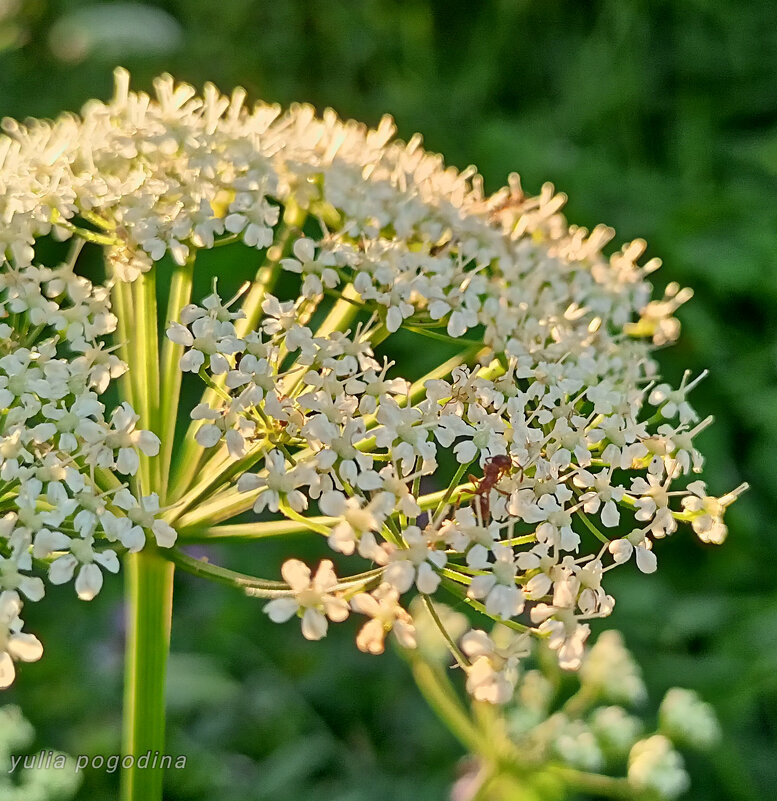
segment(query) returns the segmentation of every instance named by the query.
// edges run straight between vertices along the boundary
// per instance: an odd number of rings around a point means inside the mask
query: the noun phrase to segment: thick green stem
[[[126,637],[123,755],[134,756],[133,766],[122,770],[121,801],[162,801],[163,769],[153,766],[155,752],[163,755],[165,744],[165,681],[171,622],[174,565],[160,556],[150,544],[141,552],[127,555],[125,562],[127,639]],[[147,767],[138,766],[138,760],[150,751]]]
[[[167,498],[171,465],[182,379],[182,372],[178,365],[184,347],[174,344],[166,335],[162,347],[160,424],[162,485],[159,492],[163,504]],[[166,318],[163,322],[163,330],[166,330],[170,322],[179,320],[181,309],[190,302],[192,289],[194,259],[193,255],[184,265],[176,266],[172,278]]]
[[[163,770],[155,762],[165,751],[165,678],[171,623],[174,564],[160,556],[155,544],[150,540],[143,551],[125,556],[126,622],[123,756],[133,756],[132,767],[122,763],[121,801],[162,801]],[[151,270],[131,283],[117,281],[113,289],[117,312],[123,322],[118,335],[127,344],[121,350],[129,368],[129,380],[121,386],[123,400],[129,400],[139,416],[137,427],[168,437],[172,435],[163,431],[171,416],[160,402],[158,323],[155,270]],[[164,497],[162,458],[140,453],[140,468],[132,486],[143,495],[156,492]],[[167,403],[173,403],[172,393],[168,392]]]
[[[147,427],[159,436],[160,431],[159,410],[159,363],[156,285],[156,272],[152,270],[139,276],[131,285],[131,301],[135,330],[130,331],[130,374],[135,376],[135,382],[138,388],[136,394],[137,412],[140,416],[142,425]]]

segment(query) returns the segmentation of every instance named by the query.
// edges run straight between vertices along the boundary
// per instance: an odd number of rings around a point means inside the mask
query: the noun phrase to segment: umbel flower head
[[[610,615],[614,604],[603,583],[609,569],[632,562],[645,574],[658,567],[653,544],[683,525],[706,542],[723,541],[723,512],[743,488],[715,499],[697,477],[703,461],[695,440],[711,419],[700,420],[686,397],[698,379],[687,376],[676,390],[660,380],[651,351],[678,336],[674,310],[691,295],[672,283],[657,301],[647,278],[659,261],[640,262],[646,245],[638,240],[605,257],[612,230],[569,227],[560,212],[565,199],[546,184],[537,198],[524,195],[518,178],[488,197],[474,168],[458,172],[422,148],[420,137],[398,142],[388,116],[375,129],[303,106],[247,105],[241,88],[226,97],[209,84],[202,95],[166,76],[155,81],[156,98],[130,91],[127,71],[117,69],[115,96],[50,122],[5,120],[0,146],[0,481],[0,591],[12,593],[14,609],[0,634],[15,659],[21,594],[36,602],[44,593],[39,573],[58,584],[73,579],[79,598],[92,599],[123,554],[151,546],[186,570],[231,583],[270,601],[267,612],[276,622],[299,616],[305,637],[317,639],[352,612],[367,618],[356,644],[376,654],[391,631],[404,648],[416,642],[407,598],[449,592],[513,630],[515,642],[495,644],[477,627],[452,648],[476,696],[499,702],[509,695],[529,637],[545,637],[564,668],[576,669],[583,658],[589,619]],[[197,561],[179,548],[188,541],[248,539],[299,531],[327,542],[335,561],[308,568],[291,551],[280,581],[261,580]],[[224,245],[239,250],[245,283],[231,299],[219,293],[233,276],[217,277],[206,296],[193,296],[193,286],[209,282],[197,254]],[[202,401],[178,414],[183,376],[202,389]],[[176,430],[177,417],[191,417],[188,431]],[[350,559],[358,572],[337,578]]]
[[[589,648],[580,669],[571,681],[560,682],[557,667],[540,653],[522,663],[519,686],[499,715],[500,727],[494,727],[492,717],[485,721],[481,709],[461,707],[477,735],[466,773],[457,782],[452,798],[470,801],[478,797],[509,799],[521,796],[518,783],[509,784],[509,776],[521,776],[523,787],[538,788],[528,798],[548,798],[540,788],[554,786],[552,798],[578,797],[583,793],[609,798],[673,801],[686,791],[691,781],[679,749],[711,750],[719,741],[720,729],[713,709],[692,691],[673,686],[660,703],[657,728],[645,715],[646,687],[639,668],[617,630],[608,629]],[[431,686],[446,682],[442,661],[430,668],[415,658],[414,665],[422,690],[432,698]],[[431,613],[416,608],[420,651],[430,650],[430,639],[441,640],[440,633],[428,626]],[[435,613],[449,619],[457,614],[436,603]],[[500,642],[504,629],[498,624],[494,626],[492,642]],[[492,765],[495,752],[499,753],[504,768]],[[505,772],[501,783],[493,783],[494,773]],[[544,774],[545,782],[537,779]]]

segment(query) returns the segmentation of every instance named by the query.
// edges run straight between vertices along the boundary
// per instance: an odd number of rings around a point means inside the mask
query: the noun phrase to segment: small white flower
[[[48,576],[52,584],[62,584],[71,580],[76,567],[80,565],[75,583],[75,589],[79,599],[90,601],[98,594],[103,584],[103,578],[100,567],[112,573],[117,573],[119,569],[119,563],[115,552],[111,550],[97,551],[93,549],[93,539],[71,539],[68,545],[70,552],[58,557],[50,564]]]
[[[519,660],[529,654],[527,637],[510,632],[505,635],[506,643],[498,644],[482,630],[471,630],[465,634],[461,641],[462,651],[471,659],[471,665],[467,669],[467,690],[477,700],[497,704],[507,703],[512,697],[518,676],[517,671]]]
[[[608,550],[612,555],[615,563],[620,564],[628,561],[632,554],[635,554],[636,563],[639,570],[644,573],[654,573],[657,568],[657,559],[652,549],[652,541],[646,537],[643,531],[636,529],[624,538],[613,540],[608,544]]]
[[[319,505],[324,514],[341,519],[333,528],[328,538],[328,544],[334,550],[348,555],[353,554],[357,548],[360,555],[380,564],[385,563],[386,559],[385,551],[379,547],[373,533],[379,531],[390,508],[387,504],[391,497],[386,494],[376,495],[374,499],[366,503],[356,497],[346,498],[342,492],[329,491],[320,496]]]
[[[345,600],[335,595],[337,581],[332,562],[324,559],[320,564],[315,575],[311,577],[311,570],[299,560],[291,559],[283,563],[281,570],[282,576],[293,593],[293,597],[278,598],[271,601],[263,609],[273,622],[279,623],[288,621],[295,614],[301,618],[302,633],[305,638],[311,640],[318,640],[326,636],[328,625],[327,618],[333,622],[343,622],[349,615],[349,606]]]
[[[559,665],[563,670],[578,670],[583,662],[585,651],[585,643],[590,633],[590,628],[588,624],[580,623],[571,609],[540,603],[531,610],[531,619],[535,624],[539,624],[538,629],[539,634],[546,637],[548,646],[557,653]]]
[[[406,547],[392,549],[389,554],[389,560],[384,575],[385,581],[397,589],[400,594],[407,592],[414,582],[419,592],[429,595],[435,593],[441,581],[439,570],[446,565],[447,558],[444,552],[434,548],[434,543],[429,541],[422,531],[416,526],[410,526],[401,533]]]
[[[316,244],[310,239],[303,237],[295,241],[292,249],[295,258],[282,259],[280,263],[282,268],[288,271],[303,274],[304,278],[301,293],[302,297],[313,298],[322,294],[325,288],[332,289],[338,285],[340,281],[339,275],[334,267],[337,262],[334,252],[322,250],[317,259],[315,252]]]
[[[398,603],[399,592],[389,584],[384,583],[371,593],[359,593],[352,598],[350,604],[353,611],[366,615],[371,619],[360,630],[356,638],[357,647],[364,652],[375,654],[383,653],[385,648],[384,641],[387,633],[392,632],[401,647],[411,649],[416,647],[415,627],[409,613]]]
[[[108,468],[112,467],[126,475],[135,475],[139,467],[139,452],[151,457],[156,456],[160,448],[160,439],[152,432],[135,428],[139,417],[127,402],[123,402],[111,415],[111,427],[109,428],[87,419],[82,421],[82,435],[89,445],[89,453],[97,466]]]
[[[692,528],[702,542],[718,544],[722,543],[726,538],[728,530],[723,520],[724,511],[739,495],[747,489],[747,484],[741,485],[736,489],[721,498],[717,498],[706,494],[706,487],[703,481],[695,481],[687,486],[691,494],[681,500],[685,510],[693,515],[691,522]]]
[[[34,635],[22,632],[22,620],[18,617],[22,607],[22,603],[17,593],[13,591],[3,591],[0,595],[0,689],[5,689],[13,683],[15,676],[14,661],[32,662],[41,659],[43,648],[39,640]]]
[[[473,563],[470,559],[470,567],[490,571],[484,575],[473,576],[467,595],[472,598],[485,600],[486,612],[496,618],[509,619],[521,613],[524,606],[524,597],[516,582],[517,566],[512,549],[501,545],[494,545],[496,561],[492,564],[485,560]]]
[[[315,471],[310,465],[303,465],[287,469],[285,456],[280,450],[269,451],[265,459],[266,474],[255,474],[245,473],[238,480],[237,487],[240,492],[249,492],[260,490],[253,507],[255,512],[260,512],[267,508],[274,512],[279,510],[281,502],[286,502],[295,512],[302,512],[307,508],[308,500],[298,488],[314,481]]]
[[[679,415],[681,423],[695,422],[698,418],[695,411],[686,399],[686,395],[708,375],[708,371],[704,370],[699,376],[689,383],[687,383],[691,371],[685,371],[679,387],[675,391],[667,384],[661,384],[655,387],[650,394],[649,401],[652,405],[661,407],[660,411],[663,417],[670,418]]]
[[[159,498],[156,492],[138,499],[127,490],[123,489],[116,493],[113,499],[115,505],[126,512],[127,523],[122,523],[120,517],[114,525],[118,528],[105,529],[107,533],[113,534],[129,548],[134,549],[135,544],[139,537],[137,529],[148,531],[152,533],[158,545],[163,548],[173,547],[177,538],[176,530],[166,522],[158,517],[160,510]],[[131,541],[132,545],[126,543]]]

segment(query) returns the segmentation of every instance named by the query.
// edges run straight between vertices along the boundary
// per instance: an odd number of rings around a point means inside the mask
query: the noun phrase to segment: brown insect
[[[490,492],[501,479],[512,471],[514,465],[510,457],[505,455],[496,455],[487,459],[484,464],[484,475],[480,478],[470,475],[469,479],[475,486],[473,497],[474,508],[479,511],[481,520],[486,523],[490,515]]]

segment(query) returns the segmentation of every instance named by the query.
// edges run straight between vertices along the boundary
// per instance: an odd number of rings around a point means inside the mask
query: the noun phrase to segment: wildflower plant
[[[246,105],[243,89],[225,97],[209,84],[202,95],[166,76],[155,81],[156,98],[129,90],[129,74],[117,69],[115,96],[53,121],[5,122],[0,147],[0,404],[0,681],[13,682],[16,662],[40,658],[41,643],[22,628],[23,603],[41,601],[46,583],[70,583],[83,601],[96,597],[107,574],[126,566],[128,609],[126,754],[163,747],[163,688],[175,567],[268,600],[264,610],[275,623],[299,618],[303,636],[314,641],[352,614],[362,619],[356,646],[380,654],[388,636],[413,649],[417,635],[407,599],[448,593],[511,633],[498,643],[478,623],[457,638],[435,617],[475,699],[500,704],[512,698],[521,662],[533,637],[547,642],[564,670],[583,665],[590,620],[609,616],[616,600],[605,590],[606,573],[622,564],[650,574],[658,567],[654,545],[684,525],[709,544],[725,540],[724,511],[744,487],[715,498],[697,476],[704,462],[695,440],[712,418],[699,419],[687,396],[703,376],[685,376],[677,389],[661,381],[652,351],[675,340],[680,326],[672,314],[692,294],[672,283],[657,300],[646,277],[660,265],[656,258],[640,263],[646,245],[638,240],[605,257],[612,230],[569,227],[560,212],[565,199],[546,184],[538,197],[526,197],[515,174],[507,187],[487,196],[473,167],[459,173],[422,148],[420,138],[397,142],[389,117],[374,129],[302,106]],[[187,543],[249,541],[304,532],[327,541],[333,557],[308,566],[290,552],[279,577],[255,577],[197,559],[183,550]],[[217,279],[203,297],[193,292],[200,253],[223,246],[238,249],[249,278],[233,297],[224,297]],[[423,376],[411,356],[392,360],[397,334],[418,353],[430,342],[447,355]],[[161,775],[130,770],[125,777],[124,798],[159,798]],[[183,378],[200,385],[201,402],[182,409]]]
[[[617,630],[605,630],[585,655],[580,670],[565,679],[546,645],[538,644],[531,658],[521,665],[517,690],[496,712],[493,706],[472,699],[469,704],[461,700],[446,674],[444,644],[427,609],[416,604],[420,653],[408,656],[420,689],[470,752],[463,772],[450,794],[453,801],[474,801],[483,797],[496,801],[561,801],[582,793],[596,797],[653,801],[674,801],[688,789],[690,780],[679,748],[707,752],[719,743],[720,729],[713,710],[691,690],[672,687],[660,703],[657,722],[651,723],[645,709],[649,697],[639,668]],[[460,629],[467,624],[461,615],[442,604],[435,604],[434,613]],[[509,632],[497,623],[491,635],[498,642]]]

